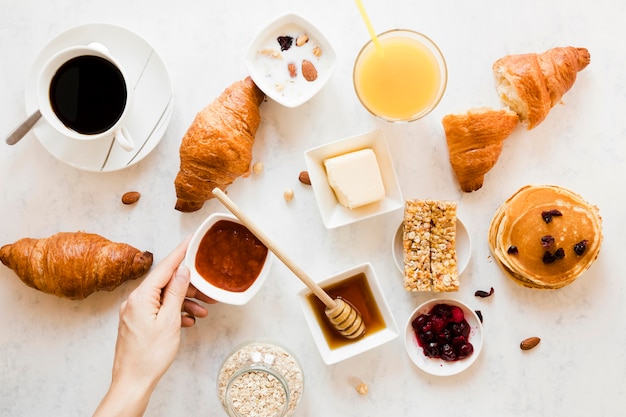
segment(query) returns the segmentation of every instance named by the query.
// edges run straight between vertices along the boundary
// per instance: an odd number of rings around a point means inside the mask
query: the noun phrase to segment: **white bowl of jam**
[[[233,305],[243,305],[250,301],[260,289],[267,278],[273,256],[266,246],[233,215],[221,213],[213,213],[201,224],[192,237],[187,250],[184,263],[190,270],[191,276],[191,284],[201,292],[216,301]]]

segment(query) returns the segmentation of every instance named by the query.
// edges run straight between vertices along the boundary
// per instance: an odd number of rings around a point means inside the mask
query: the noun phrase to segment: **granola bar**
[[[404,289],[411,292],[422,291],[457,291],[459,286],[455,244],[456,236],[456,203],[452,201],[428,200],[406,200],[403,224],[404,280]]]
[[[406,200],[405,205],[403,228],[404,277],[404,288],[408,291],[430,291],[432,288],[430,267],[430,244],[431,210],[429,205],[425,201],[419,200]]]
[[[429,201],[431,207],[432,217],[430,240],[431,276],[433,284],[433,290],[437,292],[444,291],[457,291],[459,286],[456,251],[456,203],[449,201]]]

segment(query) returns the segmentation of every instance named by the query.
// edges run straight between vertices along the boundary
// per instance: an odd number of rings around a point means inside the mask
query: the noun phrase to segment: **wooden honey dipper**
[[[219,188],[214,188],[212,191],[213,195],[225,206],[270,250],[323,302],[326,307],[325,314],[330,322],[340,335],[348,339],[356,339],[362,336],[365,332],[365,325],[361,316],[357,310],[348,302],[340,298],[334,299],[327,293],[316,283],[297,265],[288,258],[275,244],[264,231],[257,227],[247,215],[241,211],[229,197]]]

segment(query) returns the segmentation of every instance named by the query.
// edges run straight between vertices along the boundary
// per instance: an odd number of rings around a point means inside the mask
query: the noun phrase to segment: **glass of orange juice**
[[[423,34],[411,30],[401,29],[394,29],[378,35],[378,47],[371,39],[360,51],[355,62],[353,74],[354,87],[358,98],[366,109],[375,116],[390,122],[407,122],[422,118],[435,108],[443,96],[447,82],[447,69],[445,59],[436,44]]]

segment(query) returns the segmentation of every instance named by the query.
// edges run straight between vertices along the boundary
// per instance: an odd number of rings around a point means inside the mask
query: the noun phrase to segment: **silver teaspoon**
[[[8,145],[13,145],[22,139],[32,128],[37,121],[41,118],[41,114],[39,110],[37,110],[32,114],[22,123],[18,126],[7,136],[5,140]]]

